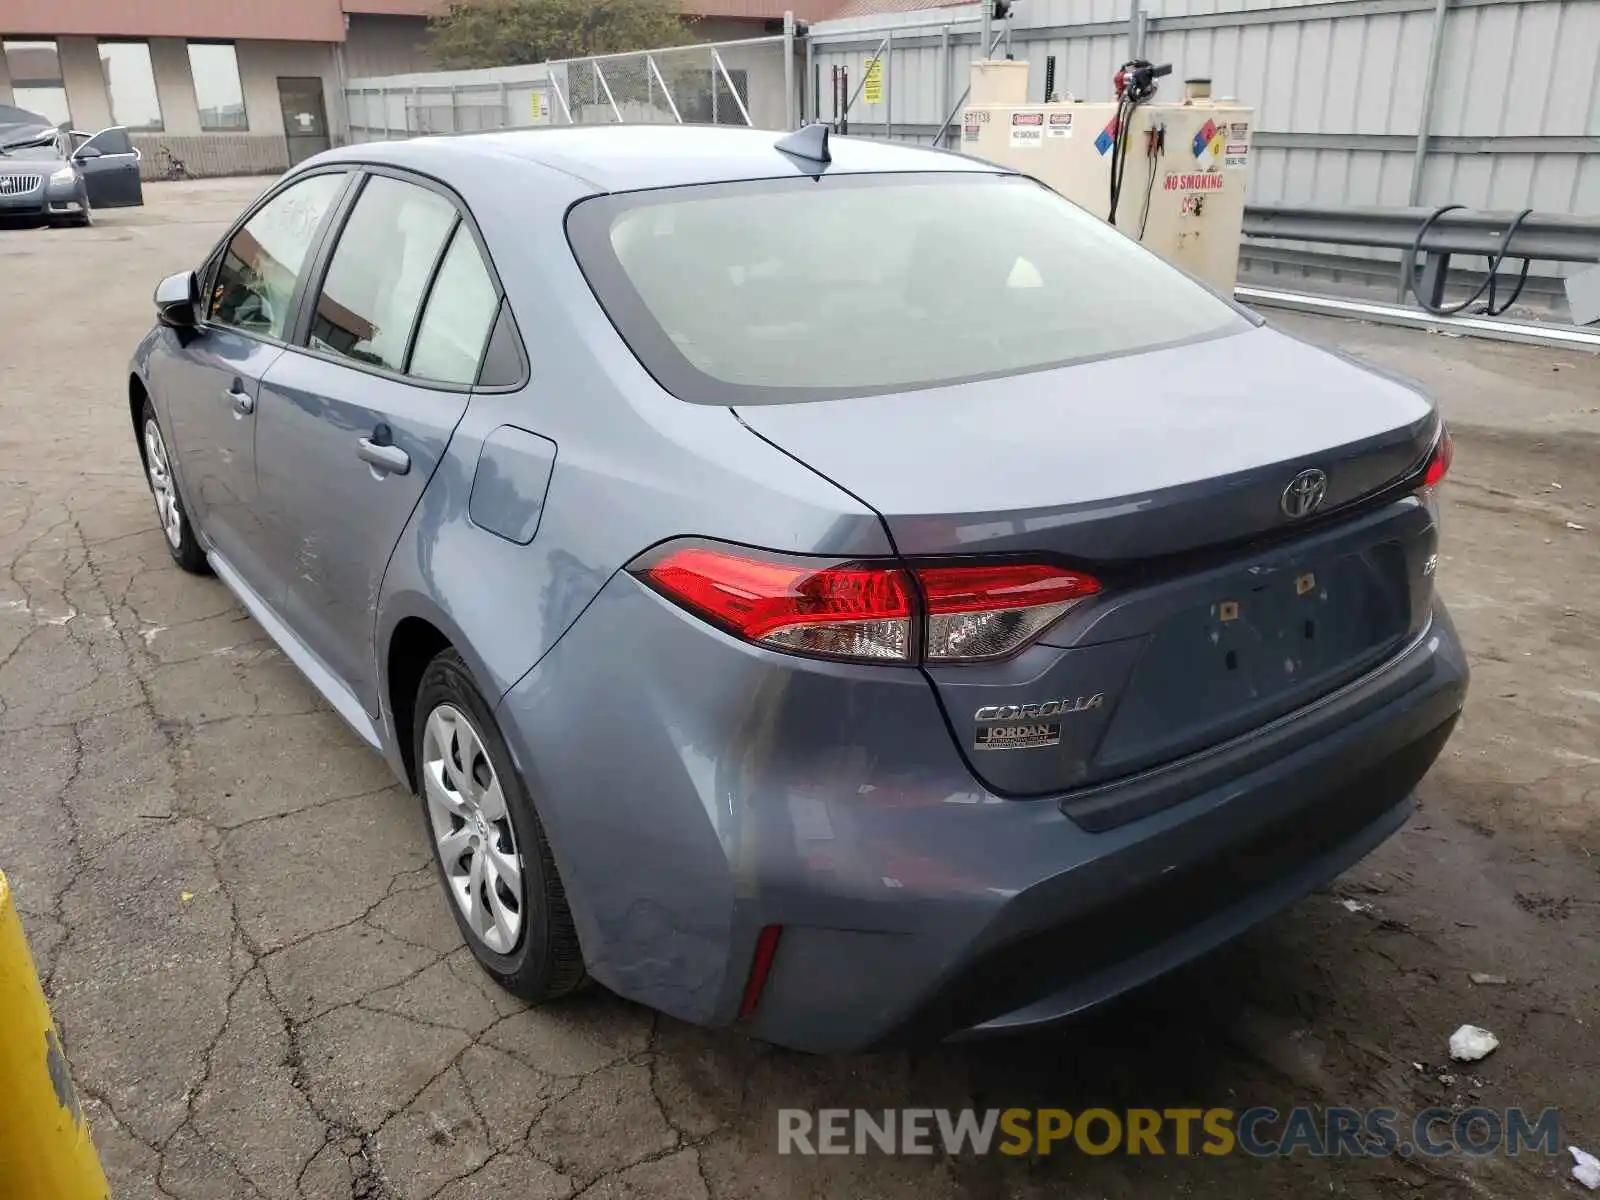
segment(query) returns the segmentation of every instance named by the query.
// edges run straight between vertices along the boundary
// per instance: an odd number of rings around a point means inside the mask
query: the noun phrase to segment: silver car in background
[[[0,220],[27,220],[80,225],[91,225],[93,209],[143,204],[142,185],[139,172],[140,156],[124,128],[115,127],[90,135],[51,127],[42,116],[0,104]]]

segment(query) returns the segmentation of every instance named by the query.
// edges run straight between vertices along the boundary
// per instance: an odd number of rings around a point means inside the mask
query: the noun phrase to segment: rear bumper
[[[1282,803],[1282,814],[1242,839],[1231,826],[1242,814],[1219,806],[1167,838],[1153,838],[1122,858],[1095,863],[1094,875],[1126,869],[1129,875],[1100,890],[1085,876],[1071,881],[1099,894],[1097,903],[1052,895],[1054,888],[1037,888],[1017,898],[1011,919],[1036,906],[1051,926],[971,957],[929,997],[899,1033],[960,1031],[958,1037],[1004,1032],[1046,1025],[1082,1011],[1144,983],[1224,943],[1336,877],[1397,831],[1414,810],[1411,792],[1454,730],[1454,715],[1373,764],[1338,779],[1327,778],[1328,759],[1305,763],[1240,800],[1274,799]],[[1220,826],[1220,843],[1199,854],[1173,844],[1196,835],[1210,839],[1213,826]],[[1151,879],[1148,869],[1158,862],[1160,874]]]
[[[850,1051],[890,1041],[1022,1028],[1059,1019],[1112,997],[1220,944],[1338,874],[1396,830],[1410,812],[1412,790],[1448,738],[1468,687],[1467,663],[1442,606],[1419,642],[1353,687],[1349,706],[1317,705],[1261,734],[1296,733],[1265,757],[1254,735],[1117,786],[1161,793],[1149,813],[1094,832],[1062,810],[1074,797],[1002,800],[975,783],[944,726],[931,690],[919,673],[790,660],[722,637],[619,575],[542,663],[503,698],[500,723],[545,819],[592,973],[613,990],[693,1022],[733,1022],[758,932],[769,923],[784,926],[774,966],[749,1028],[759,1038],[811,1051]]]

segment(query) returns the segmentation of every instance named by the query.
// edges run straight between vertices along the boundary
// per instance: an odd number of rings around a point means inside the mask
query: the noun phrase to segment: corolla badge
[[[988,722],[1038,719],[1089,711],[1102,707],[1104,702],[1103,692],[1086,696],[1048,700],[1043,702],[1017,705],[992,705],[981,708],[973,715],[976,722]]]
[[[1284,515],[1292,519],[1303,518],[1310,515],[1320,507],[1326,495],[1328,478],[1321,469],[1308,469],[1297,474],[1285,487],[1280,498],[1280,507]]]

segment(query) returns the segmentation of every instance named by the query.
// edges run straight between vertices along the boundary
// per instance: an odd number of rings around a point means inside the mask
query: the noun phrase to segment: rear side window
[[[418,331],[408,373],[423,379],[462,385],[474,383],[498,305],[498,294],[472,237],[465,226],[458,226],[431,290]]]
[[[309,251],[326,214],[347,180],[342,173],[314,175],[285,189],[268,202],[233,236],[224,252],[213,281],[207,315],[211,321],[275,339],[284,338],[292,298]]]
[[[620,194],[584,201],[568,218],[569,241],[599,300],[630,347],[661,384],[682,399],[715,404],[777,403],[909,390],[1020,373],[1215,336],[1249,327],[1235,310],[1089,213],[1032,181],[1010,175],[950,174],[828,176]]]
[[[370,176],[344,227],[327,269],[313,315],[310,346],[371,365],[401,371],[422,299],[457,215],[452,202],[421,186],[384,176]]]

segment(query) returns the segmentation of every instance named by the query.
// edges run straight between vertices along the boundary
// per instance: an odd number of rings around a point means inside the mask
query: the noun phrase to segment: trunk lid
[[[877,509],[903,555],[1045,551],[1093,561],[1140,560],[1255,535],[1291,524],[1279,507],[1283,487],[1301,468],[1319,467],[1329,476],[1322,514],[1369,493],[1400,474],[1425,451],[1433,420],[1431,404],[1410,387],[1264,327],[1180,347],[964,385],[853,399],[740,407],[735,410],[749,428]]]
[[[1180,347],[973,384],[861,399],[740,407],[737,414],[754,431],[877,509],[905,557],[1016,554],[1074,565],[1099,576],[1106,590],[1073,610],[1032,646],[1010,660],[926,668],[963,751],[980,779],[1001,793],[1028,795],[1066,790],[1124,776],[1225,740],[1332,691],[1391,655],[1427,621],[1436,538],[1431,510],[1409,495],[1375,503],[1370,499],[1420,465],[1437,433],[1437,417],[1428,401],[1406,386],[1268,328]],[[1324,497],[1309,516],[1291,517],[1290,483],[1304,471],[1323,471]]]

